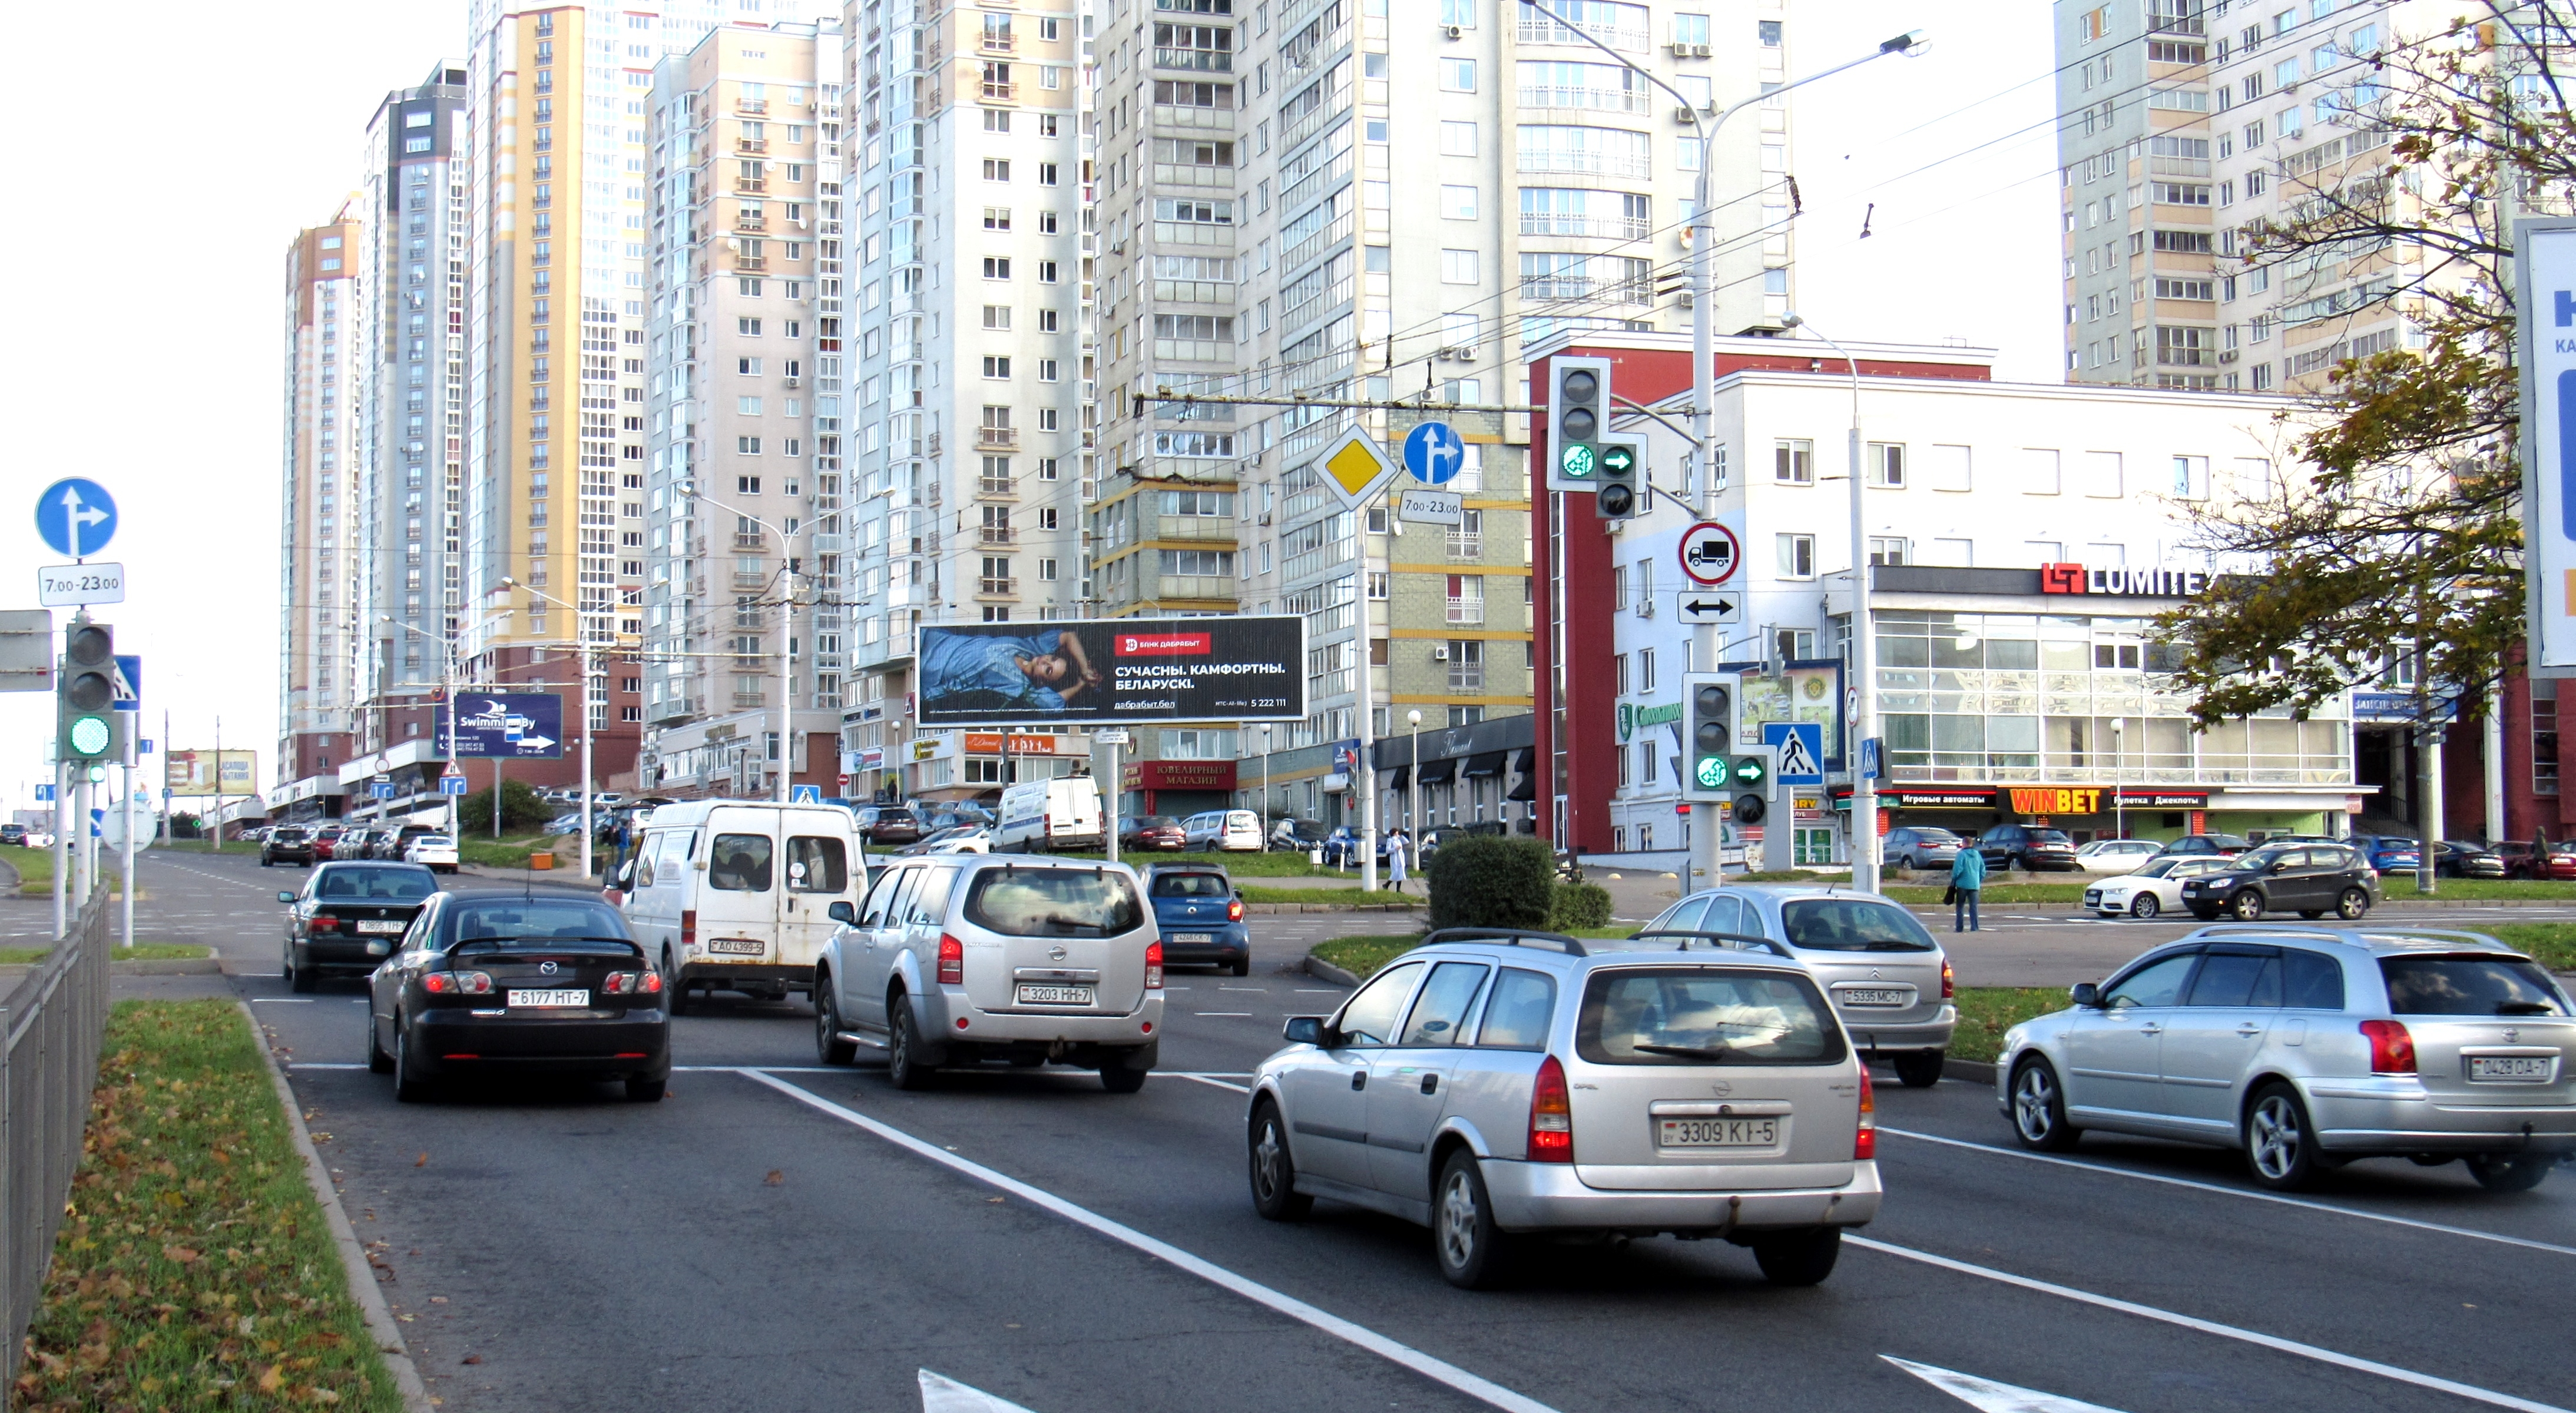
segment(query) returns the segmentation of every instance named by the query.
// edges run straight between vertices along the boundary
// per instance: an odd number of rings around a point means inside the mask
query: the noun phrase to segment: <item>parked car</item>
[[[0,823],[0,845],[24,848],[28,831],[26,825],[14,823]]]
[[[1264,1218],[1298,1220],[1322,1196],[1428,1225],[1441,1274],[1461,1288],[1491,1285],[1522,1240],[1619,1232],[1712,1236],[1750,1247],[1764,1274],[1780,1285],[1816,1285],[1834,1269],[1843,1228],[1869,1222],[1880,1206],[1871,1081],[1814,977],[1792,960],[1759,952],[1649,941],[1601,945],[1548,934],[1450,928],[1375,974],[1330,1017],[1292,1017],[1282,1031],[1289,1044],[1255,1069],[1247,1125],[1251,1197]],[[1722,1078],[1734,1100],[1708,1087]]]
[[[2484,845],[2468,841],[2443,840],[2439,842],[2435,865],[2437,875],[2473,879],[2501,879],[2506,877],[2506,862],[2500,854]]]
[[[1966,841],[1955,832],[1944,828],[1924,826],[1906,826],[1891,830],[1882,840],[1882,866],[1916,870],[1949,868]]]
[[[628,1100],[654,1103],[664,1096],[671,1065],[666,984],[615,908],[579,894],[480,890],[439,893],[429,899],[400,949],[370,976],[367,1061],[372,1072],[393,1074],[397,1100],[411,1103],[430,1097],[438,1080],[455,1075],[518,1071],[623,1080]]]
[[[1250,974],[1249,936],[1244,904],[1223,868],[1204,864],[1153,864],[1139,870],[1142,885],[1155,914],[1167,965],[1210,963],[1239,977]]]
[[[983,854],[992,852],[992,830],[983,824],[965,824],[951,827],[926,836],[919,841],[897,852],[904,856],[937,854],[948,855],[963,853]]]
[[[1322,843],[1325,864],[1332,866],[1356,868],[1361,864],[1362,847],[1359,830],[1349,826],[1337,826]],[[1376,834],[1375,851],[1377,861],[1382,867],[1387,857],[1387,832],[1381,828]]]
[[[34,849],[52,849],[56,842],[56,837],[51,831],[40,828],[30,828],[25,838],[25,846]]]
[[[435,872],[456,873],[459,859],[456,841],[451,837],[437,832],[413,835],[403,848],[402,861],[424,866]]]
[[[835,806],[710,799],[661,806],[637,846],[638,866],[621,907],[635,939],[647,948],[670,988],[664,1002],[673,1015],[686,1012],[692,989],[729,990],[772,1001],[811,988],[816,957],[835,929],[828,905],[857,898],[865,890],[869,873],[851,812]]]
[[[1179,851],[1188,847],[1185,832],[1179,818],[1159,814],[1139,816],[1125,822],[1120,832],[1121,848],[1140,851],[1150,850]]]
[[[1854,1045],[1870,1057],[1890,1061],[1907,1087],[1927,1087],[1939,1081],[1957,1020],[1953,969],[1938,941],[1904,907],[1879,895],[1810,885],[1736,884],[1690,894],[1641,929],[1638,935],[1707,933],[1767,939],[1771,951],[1800,964],[1820,982]]]
[[[2165,855],[2233,857],[2253,846],[2241,836],[2220,833],[2187,835],[2166,843],[2159,852]]]
[[[1098,783],[1088,776],[1065,776],[1016,783],[1005,787],[994,836],[995,848],[1025,852],[1086,851],[1103,849],[1106,841],[1106,818]]]
[[[577,836],[582,829],[582,816],[576,811],[558,815],[547,822],[542,831],[546,836],[553,837],[570,835]]]
[[[1460,825],[1443,825],[1424,831],[1408,866],[1423,865],[1446,844],[1457,839],[1472,836],[1505,837],[1509,832],[1508,824],[1498,820],[1486,820]]]
[[[2084,910],[2106,916],[2129,916],[2151,918],[2183,908],[2182,887],[2188,879],[2227,868],[2231,861],[2223,856],[2187,856],[2167,855],[2152,857],[2129,873],[2107,878],[2086,887],[2082,900]]]
[[[1265,845],[1258,816],[1250,810],[1211,810],[1192,815],[1183,821],[1184,836],[1188,848],[1195,850],[1222,851],[1261,851]]]
[[[889,1078],[901,1090],[925,1089],[940,1067],[1000,1060],[1031,1066],[1052,1062],[1096,1069],[1110,1092],[1135,1093],[1156,1064],[1164,1006],[1162,941],[1133,871],[1123,864],[1039,858],[902,859],[885,868],[861,902],[833,904],[835,930],[817,958],[813,986],[818,1056],[824,1064],[849,1064],[861,1045],[887,1053]]]
[[[336,857],[336,849],[341,839],[348,831],[348,827],[334,824],[317,827],[309,834],[314,862],[328,861]]]
[[[2024,1147],[2064,1152],[2089,1128],[2213,1144],[2243,1151],[2256,1183],[2275,1190],[2304,1187],[2323,1169],[2354,1158],[2403,1155],[2429,1165],[2464,1158],[2472,1178],[2491,1191],[2527,1191],[2576,1146],[2576,1027],[2568,994],[2543,966],[2480,934],[2227,925],[2205,929],[2141,955],[2105,982],[2072,987],[2073,1007],[2010,1028],[1996,1070],[1998,1103]]]
[[[1272,824],[1269,836],[1269,848],[1276,850],[1309,852],[1322,845],[1330,832],[1316,820],[1282,818]]]
[[[1989,868],[2021,868],[2027,871],[2075,871],[2078,867],[2075,844],[2065,830],[2044,826],[2000,823],[1990,827],[1976,840]]]
[[[997,821],[993,811],[972,803],[957,803],[916,811],[919,826],[925,836],[962,826],[973,825],[991,826]]]
[[[2080,846],[2075,853],[2078,866],[2084,871],[2100,873],[2127,873],[2162,851],[2159,840],[2125,839],[2097,839]]]
[[[2355,850],[2340,844],[2316,845],[2265,845],[2230,859],[2226,867],[2186,879],[2181,890],[2182,905],[2200,919],[2214,919],[2223,914],[2248,923],[2273,910],[2295,911],[2305,918],[2318,918],[2331,911],[2344,920],[2359,920],[2381,899],[2377,874]]]
[[[921,821],[911,808],[902,806],[867,806],[858,810],[854,816],[859,834],[870,845],[882,846],[903,845],[917,842],[924,832]]]
[[[2534,841],[2508,841],[2496,844],[2493,848],[2505,864],[2507,877],[2525,879],[2576,880],[2576,841],[2549,841],[2545,855],[2536,853]]]
[[[359,861],[383,858],[381,847],[389,831],[371,827],[346,829],[333,850],[333,859]]]
[[[271,828],[261,844],[259,858],[262,867],[272,867],[282,863],[291,863],[310,868],[317,862],[312,830],[300,825],[278,825]]]
[[[320,978],[331,975],[362,975],[372,971],[391,953],[427,899],[439,889],[436,880],[428,868],[396,863],[329,861],[315,868],[301,892],[279,891],[277,900],[289,906],[281,971],[294,992],[311,992]]]
[[[2345,842],[2358,851],[2371,868],[2382,873],[2417,870],[2421,857],[2419,840],[2411,837],[2378,835],[2355,835]]]

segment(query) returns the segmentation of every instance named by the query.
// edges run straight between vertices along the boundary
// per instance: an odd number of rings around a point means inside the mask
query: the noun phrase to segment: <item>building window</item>
[[[1815,544],[1813,535],[1782,533],[1775,536],[1777,551],[1777,572],[1782,578],[1807,579],[1815,577],[1814,560]]]
[[[1775,481],[1780,483],[1806,485],[1814,482],[1812,441],[1804,439],[1786,440],[1775,441]]]
[[[1867,446],[1867,463],[1870,485],[1898,489],[1906,487],[1906,447],[1902,444],[1872,443]]]
[[[1485,622],[1484,581],[1480,575],[1448,575],[1446,579],[1446,621],[1451,625],[1476,626]]]
[[[2532,788],[2535,795],[2559,795],[2558,737],[2555,693],[2556,681],[2548,679],[2531,679]]]
[[[1910,562],[1908,539],[1898,537],[1873,537],[1868,540],[1870,564],[1875,565],[1904,565]]]
[[[1453,693],[1482,693],[1484,689],[1483,664],[1484,643],[1479,640],[1450,640],[1447,644],[1448,672],[1448,690]]]

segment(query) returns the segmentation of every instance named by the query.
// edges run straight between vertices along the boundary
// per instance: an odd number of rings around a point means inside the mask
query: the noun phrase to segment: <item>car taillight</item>
[[[626,994],[633,995],[658,994],[663,988],[662,976],[656,971],[610,973],[605,979],[602,990],[607,994]]]
[[[1570,1163],[1573,1155],[1573,1140],[1569,1090],[1563,1068],[1555,1055],[1544,1056],[1534,1082],[1527,1136],[1527,1159],[1534,1162]]]
[[[696,942],[697,915],[695,910],[683,910],[681,917],[680,943],[684,947],[694,946]]]
[[[1145,958],[1145,985],[1148,990],[1162,989],[1164,985],[1164,958],[1161,944],[1158,940],[1148,945]]]
[[[1244,914],[1244,905],[1240,899],[1229,901],[1227,916],[1229,921],[1240,921]]]
[[[2418,1072],[2417,1058],[2411,1035],[2403,1023],[2384,1019],[2373,1019],[2360,1022],[2360,1031],[2369,1040],[2371,1047],[2372,1073],[2377,1074],[2412,1074]]]
[[[963,985],[963,945],[955,936],[943,934],[940,939],[936,975],[937,983],[943,985]]]
[[[1874,1086],[1866,1064],[1861,1067],[1857,1128],[1855,1138],[1854,1161],[1875,1160],[1875,1121]]]
[[[1941,999],[1947,1001],[1955,998],[1955,976],[1952,964],[1945,958],[1941,970]]]
[[[490,994],[494,988],[493,980],[488,974],[470,971],[445,973],[433,972],[424,975],[422,981],[423,989],[432,994]]]
[[[310,922],[311,931],[336,931],[339,926],[339,920],[333,917],[325,916],[316,916]]]

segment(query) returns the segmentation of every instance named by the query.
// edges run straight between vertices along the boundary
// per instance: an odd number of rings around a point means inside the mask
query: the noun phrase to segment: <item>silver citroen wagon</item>
[[[1450,928],[1378,971],[1331,1016],[1290,1019],[1283,1048],[1255,1072],[1246,1130],[1253,1205],[1273,1221],[1302,1218],[1320,1196],[1429,1225],[1442,1275],[1464,1288],[1490,1284],[1520,1238],[1544,1233],[1707,1236],[1750,1247],[1764,1274],[1779,1285],[1814,1285],[1834,1268],[1842,1229],[1870,1222],[1880,1203],[1870,1080],[1832,1005],[1808,969],[1762,937],[1690,934],[1627,942],[1588,942],[1546,933]]]

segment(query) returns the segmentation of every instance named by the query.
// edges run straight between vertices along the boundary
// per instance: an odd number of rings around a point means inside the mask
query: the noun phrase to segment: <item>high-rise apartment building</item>
[[[2215,295],[2220,234],[2213,219],[2211,14],[2226,7],[2201,0],[2144,0],[2144,4],[2058,0],[2053,9],[2056,36],[2066,372],[2069,381],[2199,389],[2219,387],[2221,342]]]
[[[353,197],[335,221],[299,232],[286,259],[285,407],[280,596],[278,785],[323,773],[357,749],[364,611],[363,525],[366,519],[367,443],[360,412],[367,386],[362,285],[365,232],[361,198]]]

